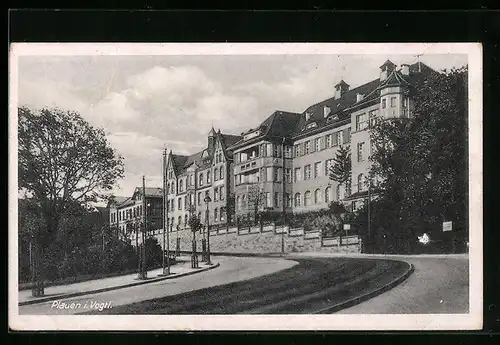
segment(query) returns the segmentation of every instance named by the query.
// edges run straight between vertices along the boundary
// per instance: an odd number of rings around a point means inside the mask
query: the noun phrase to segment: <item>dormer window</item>
[[[308,125],[304,128],[307,130],[314,128],[318,127],[317,126],[317,123],[315,122],[311,122],[313,123],[307,124]]]
[[[310,112],[306,112],[305,115],[305,120],[306,122],[309,121],[310,117],[311,117],[311,113]]]

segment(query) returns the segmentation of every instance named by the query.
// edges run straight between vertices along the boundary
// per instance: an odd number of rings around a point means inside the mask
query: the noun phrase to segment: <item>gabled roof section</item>
[[[401,72],[394,70],[393,70],[387,78],[380,84],[379,89],[381,88],[393,86],[406,86],[410,84],[409,80],[409,76],[404,76]]]
[[[243,135],[258,131],[261,133],[250,139],[244,140],[244,137],[240,140],[232,145],[229,149],[233,149],[244,146],[266,138],[278,138],[289,137],[293,134],[302,114],[277,110],[274,112],[267,118],[256,128],[251,129],[243,133]]]
[[[188,160],[189,156],[181,155],[171,154],[172,162],[174,171],[176,175],[177,175],[183,172],[182,171],[186,161]]]
[[[119,206],[128,199],[129,199],[128,197],[118,196],[111,196],[108,200],[107,206],[108,208],[112,206],[113,205],[118,207]]]
[[[333,97],[308,107],[301,116],[295,131],[294,136],[299,136],[310,131],[306,129],[308,124],[312,123],[316,123],[316,126],[310,130],[321,128],[329,124],[342,123],[351,116],[343,112],[357,102],[357,94],[368,95],[374,91],[381,82],[378,78],[367,83],[347,91],[341,96],[343,97],[337,99]],[[325,119],[324,112],[325,105],[330,111]],[[306,122],[306,114],[308,114],[308,119]]]
[[[159,187],[146,187],[145,189],[145,193],[146,197],[162,197],[163,195],[163,189]],[[136,193],[141,193],[143,192],[143,188],[141,187],[136,187],[135,191],[134,192],[134,197]]]

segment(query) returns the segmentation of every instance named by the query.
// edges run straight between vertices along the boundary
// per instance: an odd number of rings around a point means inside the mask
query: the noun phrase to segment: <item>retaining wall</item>
[[[284,248],[286,253],[300,252],[327,252],[350,253],[361,253],[361,242],[357,236],[326,238],[321,238],[321,231],[312,231],[304,232],[304,228],[292,228],[271,225],[267,225],[260,228],[259,226],[253,227],[238,228],[234,227],[228,228],[212,229],[210,237],[210,246],[211,252],[242,253],[280,253],[283,240]],[[177,238],[180,238],[180,251],[192,251],[192,233],[188,228],[183,230],[175,231],[169,233],[170,250],[175,250]],[[202,237],[200,233],[196,233],[197,250],[201,252],[201,241]],[[161,231],[157,231],[154,235],[158,240],[161,246],[163,243],[163,235]]]

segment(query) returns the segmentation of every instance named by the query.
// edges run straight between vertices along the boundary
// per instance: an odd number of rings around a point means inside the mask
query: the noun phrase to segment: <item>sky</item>
[[[93,126],[103,128],[112,147],[124,157],[125,177],[119,181],[113,193],[120,196],[130,196],[135,188],[142,184],[142,176],[146,175],[146,186],[161,187],[162,152],[165,147],[177,154],[191,154],[205,148],[208,133],[212,126],[223,133],[240,135],[244,130],[256,127],[275,110],[303,112],[308,106],[333,96],[335,84],[342,79],[353,88],[377,78],[379,74],[379,66],[389,59],[397,65],[416,62],[418,57],[410,55],[265,55],[113,56],[21,56],[18,61],[18,104],[34,108],[49,107],[76,110]],[[420,55],[420,61],[437,70],[467,65],[467,55],[447,55]]]

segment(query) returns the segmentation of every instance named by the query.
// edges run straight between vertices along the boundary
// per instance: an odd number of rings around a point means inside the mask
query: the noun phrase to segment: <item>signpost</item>
[[[450,231],[452,231],[452,221],[446,221],[448,222],[443,222],[442,225],[443,232]]]
[[[348,250],[348,248],[349,242],[347,236],[348,238],[348,232],[350,229],[350,224],[343,224],[343,228],[345,231],[346,248],[346,254]]]

